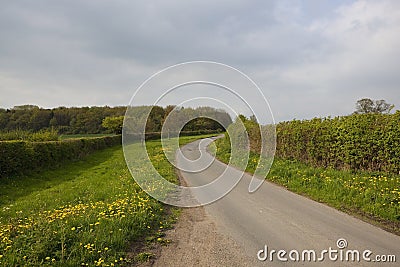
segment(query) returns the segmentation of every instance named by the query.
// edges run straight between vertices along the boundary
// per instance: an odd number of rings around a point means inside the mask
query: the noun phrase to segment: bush
[[[381,171],[391,173],[399,173],[400,169],[400,113],[399,111],[394,114],[361,114],[342,117],[306,120],[300,121],[296,120],[288,122],[284,122],[277,125],[277,148],[276,155],[281,158],[294,159],[310,164],[317,167],[332,167],[338,169],[363,170],[370,171]]]
[[[359,170],[392,173],[398,174],[400,170],[400,110],[393,114],[357,114],[348,116],[332,118],[316,118],[309,120],[295,120],[276,124],[276,156],[284,159],[297,160],[315,167],[332,168],[346,170]],[[245,125],[249,138],[251,151],[259,154],[261,150],[261,140],[259,132],[259,124],[245,120]],[[231,132],[234,138],[243,138],[242,133]],[[262,131],[267,131],[269,127],[263,126]],[[229,142],[227,136],[223,142]]]
[[[41,130],[37,132],[34,132],[17,129],[12,131],[0,132],[0,139],[1,141],[14,140],[19,140],[36,142],[45,141],[57,141],[58,139],[58,135],[57,131],[53,130]]]
[[[71,139],[63,141],[32,142],[24,141],[0,141],[0,178],[9,176],[25,174],[30,172],[44,169],[59,165],[63,162],[69,161],[78,160],[95,151],[116,145],[121,144],[121,136],[108,136],[104,137],[94,138]]]

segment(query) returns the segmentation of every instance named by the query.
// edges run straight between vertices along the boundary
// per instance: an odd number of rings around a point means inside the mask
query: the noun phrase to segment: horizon
[[[96,105],[90,106],[86,105],[78,106],[69,106],[47,107],[42,107],[38,105],[34,104],[23,104],[19,105],[14,105],[13,107],[9,108],[1,107],[0,105],[0,109],[9,110],[11,110],[17,107],[26,106],[31,106],[36,107],[40,109],[45,109],[50,110],[60,108],[89,108],[102,107],[117,108],[121,107],[125,108],[129,106],[125,106],[121,105],[117,106],[104,105],[102,106]],[[295,120],[311,120],[317,118],[323,119],[325,118],[329,118],[342,117],[354,115],[355,108],[352,113],[347,114],[343,115],[333,115],[321,116],[317,116],[306,118],[294,118],[287,120],[275,120],[276,125],[277,124],[281,122],[287,122]],[[218,109],[222,109],[224,112],[228,113],[232,120],[233,121],[238,116],[235,116],[224,109],[223,108],[216,108],[218,111]],[[386,114],[393,114],[397,112],[400,112],[400,109],[396,109],[396,105],[389,113],[383,113]],[[209,107],[207,106],[199,106],[195,107],[191,106],[183,106],[183,108],[190,108],[195,109],[201,107]],[[169,105],[142,105],[145,106],[158,106],[164,108]],[[245,115],[249,120],[251,115],[241,114],[238,115]],[[138,106],[131,106],[134,107],[140,107]]]

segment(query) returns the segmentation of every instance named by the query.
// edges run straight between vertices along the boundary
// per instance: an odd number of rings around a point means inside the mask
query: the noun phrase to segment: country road
[[[241,180],[231,192],[221,199],[204,207],[206,213],[214,222],[218,232],[233,241],[238,248],[248,257],[249,261],[245,266],[377,266],[378,262],[374,262],[377,255],[395,255],[397,263],[379,263],[379,266],[399,266],[400,258],[400,237],[385,231],[325,205],[293,193],[283,188],[268,182],[264,183],[255,193],[249,194],[248,187],[251,176],[245,173]],[[193,164],[192,160],[198,159],[195,164],[213,162],[209,167],[199,172],[189,172],[181,171],[181,176],[189,186],[199,186],[211,182],[222,174],[228,178],[242,172],[216,160],[212,160],[212,155],[206,152],[206,147],[213,140],[207,139],[188,144],[182,148],[183,155],[178,155],[176,160],[179,168],[188,168]],[[360,262],[346,262],[346,254],[352,258],[349,250],[359,250]],[[258,252],[268,246],[268,256],[274,250],[272,262],[270,256],[264,261],[257,260],[257,253],[261,258],[266,256],[264,251]],[[339,249],[336,242],[341,238],[347,240],[347,247]],[[317,262],[307,261],[309,255],[313,259],[313,252],[303,250],[315,250]],[[299,262],[293,261],[297,258],[296,250],[299,254]],[[324,258],[323,262],[317,260],[322,254]],[[339,257],[336,261],[330,259],[330,252],[332,258]],[[287,253],[281,252],[278,256],[278,250],[283,250]],[[303,253],[306,261],[302,261]],[[362,260],[364,254],[366,260]],[[279,255],[282,261],[278,259]]]

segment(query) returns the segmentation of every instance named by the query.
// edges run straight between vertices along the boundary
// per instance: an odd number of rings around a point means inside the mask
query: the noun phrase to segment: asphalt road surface
[[[400,266],[400,237],[327,206],[291,192],[272,183],[266,182],[254,193],[248,193],[248,186],[251,179],[251,175],[244,173],[242,179],[232,191],[224,197],[213,203],[205,206],[205,211],[214,221],[219,232],[235,241],[237,246],[252,260],[247,266]],[[212,155],[206,152],[206,147],[213,140],[207,139],[202,141],[197,141],[182,147],[182,154],[177,154],[177,163],[179,168],[194,169],[193,164],[203,165],[212,162],[207,168],[199,172],[181,171],[182,177],[189,186],[200,186],[211,182],[221,175],[228,179],[232,176],[241,175],[242,172],[219,161],[211,159]],[[396,258],[397,263],[377,263],[377,259],[388,260],[393,254]],[[340,238],[346,240],[341,243],[339,248],[337,242]],[[356,261],[358,254],[361,261]],[[271,250],[275,250],[271,257]],[[267,245],[267,254],[265,249]]]

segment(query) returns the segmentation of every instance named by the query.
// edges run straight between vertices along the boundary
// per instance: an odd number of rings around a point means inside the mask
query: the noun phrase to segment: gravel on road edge
[[[170,244],[166,246],[162,246],[153,261],[149,266],[163,267],[170,266],[252,266],[250,263],[255,259],[249,259],[239,247],[234,240],[220,233],[217,229],[215,224],[212,220],[206,213],[203,207],[187,208],[183,209],[174,229],[168,230],[165,238],[171,240]]]

